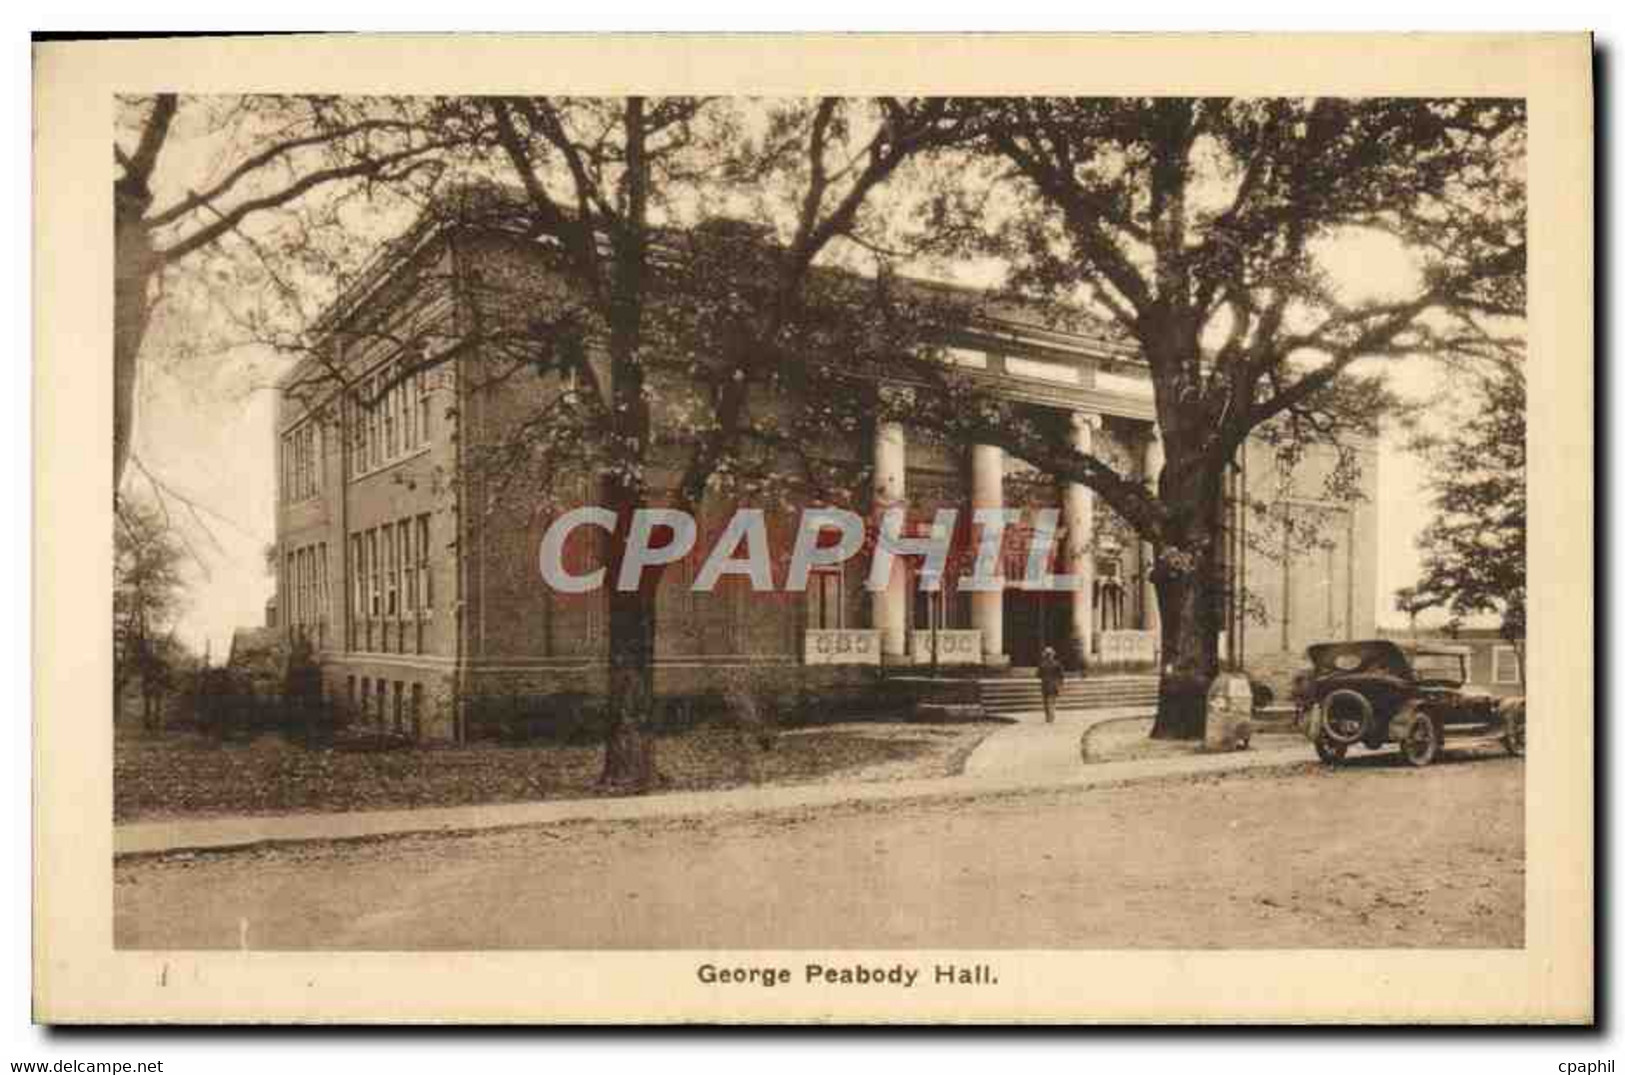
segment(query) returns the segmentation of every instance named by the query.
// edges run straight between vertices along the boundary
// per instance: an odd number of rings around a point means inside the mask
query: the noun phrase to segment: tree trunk
[[[115,193],[115,317],[113,349],[113,483],[117,491],[129,455],[133,431],[134,403],[139,355],[152,312],[151,283],[157,268],[149,237],[141,219],[149,198]]]
[[[651,790],[658,782],[651,724],[654,707],[654,646],[656,619],[654,587],[645,586],[629,593],[611,588],[609,618],[608,725],[604,768],[600,781],[601,786],[636,792]],[[614,586],[613,573],[609,573],[609,585]]]
[[[1151,734],[1153,739],[1198,740],[1205,736],[1207,693],[1218,670],[1223,585],[1217,552],[1222,546],[1221,518],[1217,505],[1194,512],[1194,522],[1171,547],[1189,555],[1185,570],[1175,570],[1160,557],[1153,574],[1162,626],[1162,660],[1157,711]]]
[[[617,517],[617,530],[605,559],[609,609],[608,716],[605,762],[599,785],[631,792],[650,791],[658,782],[651,725],[654,708],[654,664],[659,568],[644,569],[638,589],[623,592],[617,584],[635,510],[647,506],[647,490],[642,479],[650,438],[650,414],[643,390],[643,369],[637,357],[641,316],[634,285],[626,282],[639,277],[635,266],[622,266],[623,299],[611,326],[612,397],[616,439],[628,448],[630,456],[621,467],[611,470],[603,482],[605,504]]]

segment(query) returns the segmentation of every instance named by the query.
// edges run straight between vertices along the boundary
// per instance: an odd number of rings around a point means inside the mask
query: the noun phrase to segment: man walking
[[[1056,704],[1065,676],[1064,670],[1052,646],[1044,648],[1037,670],[1037,674],[1040,681],[1046,723],[1053,723],[1055,719]]]

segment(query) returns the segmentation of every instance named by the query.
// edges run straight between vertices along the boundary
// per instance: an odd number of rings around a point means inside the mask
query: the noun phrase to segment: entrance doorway
[[[1076,664],[1072,653],[1070,608],[1072,595],[1069,591],[1031,590],[1006,588],[1004,592],[1004,639],[1013,666],[1036,667],[1045,646],[1052,646],[1064,665],[1070,668]]]

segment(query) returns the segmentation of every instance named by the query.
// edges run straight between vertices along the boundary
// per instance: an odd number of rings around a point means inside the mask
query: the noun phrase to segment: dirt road
[[[1373,754],[1333,772],[1310,766],[1287,775],[1236,775],[1092,790],[652,823],[589,823],[468,836],[441,836],[120,862],[115,871],[115,941],[124,948],[386,949],[485,948],[993,948],[1521,946],[1524,926],[1523,763],[1483,749],[1458,751],[1422,772]]]

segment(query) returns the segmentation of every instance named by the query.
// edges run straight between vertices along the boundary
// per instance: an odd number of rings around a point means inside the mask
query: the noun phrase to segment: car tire
[[[1401,752],[1407,762],[1414,767],[1424,767],[1436,760],[1441,744],[1439,726],[1427,712],[1418,712],[1413,716],[1400,745]]]
[[[1370,729],[1373,721],[1373,709],[1370,701],[1357,691],[1345,689],[1331,691],[1320,703],[1322,734],[1333,742],[1341,744],[1346,747],[1364,738]],[[1354,705],[1360,715],[1359,727],[1352,729],[1346,721],[1340,729],[1332,719],[1333,711],[1339,708],[1339,703]]]

